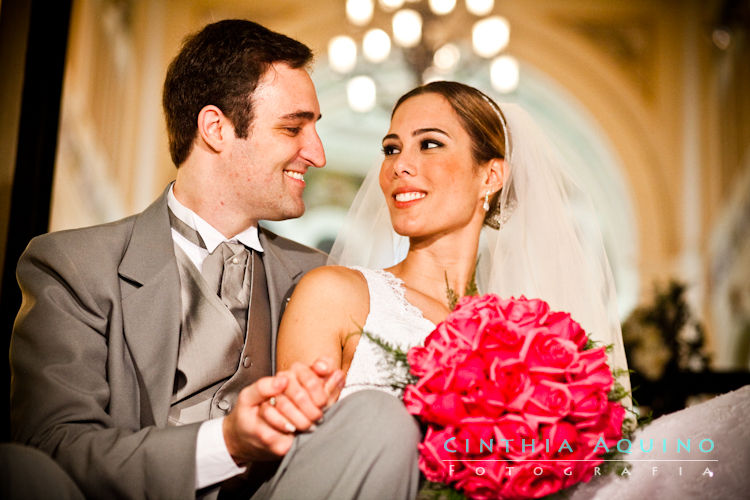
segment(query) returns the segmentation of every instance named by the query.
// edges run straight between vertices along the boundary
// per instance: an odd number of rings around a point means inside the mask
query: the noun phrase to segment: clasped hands
[[[297,362],[287,370],[279,372],[275,376],[261,378],[241,391],[234,409],[225,417],[223,424],[223,435],[229,453],[239,466],[255,461],[270,460],[284,456],[291,447],[295,433],[314,430],[316,423],[323,417],[323,411],[336,401],[344,384],[344,375],[341,370],[335,369],[331,360],[323,356],[309,367]]]

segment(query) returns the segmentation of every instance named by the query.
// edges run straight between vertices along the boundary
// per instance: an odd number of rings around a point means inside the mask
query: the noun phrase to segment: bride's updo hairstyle
[[[505,119],[499,107],[493,100],[477,89],[461,83],[450,81],[435,81],[424,85],[417,87],[400,97],[393,109],[392,118],[399,106],[409,99],[419,95],[431,93],[443,96],[460,119],[464,129],[469,135],[472,145],[472,157],[477,166],[496,158],[505,159],[506,154]],[[492,197],[490,207],[484,221],[485,225],[498,229],[500,225],[498,204],[501,190]]]

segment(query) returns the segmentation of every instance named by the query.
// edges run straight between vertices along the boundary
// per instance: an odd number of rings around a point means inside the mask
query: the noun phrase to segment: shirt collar
[[[203,240],[209,253],[212,253],[221,242],[239,242],[256,251],[263,252],[263,249],[260,243],[257,226],[250,226],[230,239],[228,239],[219,231],[203,219],[200,216],[177,200],[173,192],[174,183],[169,188],[167,203],[169,207],[177,218],[193,229],[197,231]]]

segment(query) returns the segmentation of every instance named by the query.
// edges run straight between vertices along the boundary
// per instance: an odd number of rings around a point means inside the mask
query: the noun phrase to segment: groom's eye
[[[432,139],[426,139],[421,141],[420,145],[421,149],[430,149],[437,148],[442,146],[444,145],[440,142],[436,140]]]
[[[298,135],[301,129],[302,128],[296,127],[285,127],[284,130],[291,135],[294,136]]]
[[[390,145],[383,145],[382,147],[382,151],[385,156],[389,156],[395,154],[399,152],[399,150],[396,146]]]

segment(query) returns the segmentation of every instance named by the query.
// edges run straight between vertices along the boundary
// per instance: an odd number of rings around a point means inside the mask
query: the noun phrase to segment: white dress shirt
[[[174,242],[184,251],[199,271],[201,271],[204,260],[220,244],[225,241],[232,242],[238,242],[259,252],[263,251],[259,239],[257,226],[252,226],[230,239],[225,238],[219,231],[191,210],[180,203],[174,195],[172,186],[170,186],[168,197],[168,206],[176,217],[199,233],[207,248],[201,247],[193,243],[172,228],[171,234]],[[246,468],[237,466],[228,451],[224,440],[222,427],[223,417],[202,422],[197,436],[196,457],[196,489],[207,487],[244,472]]]

